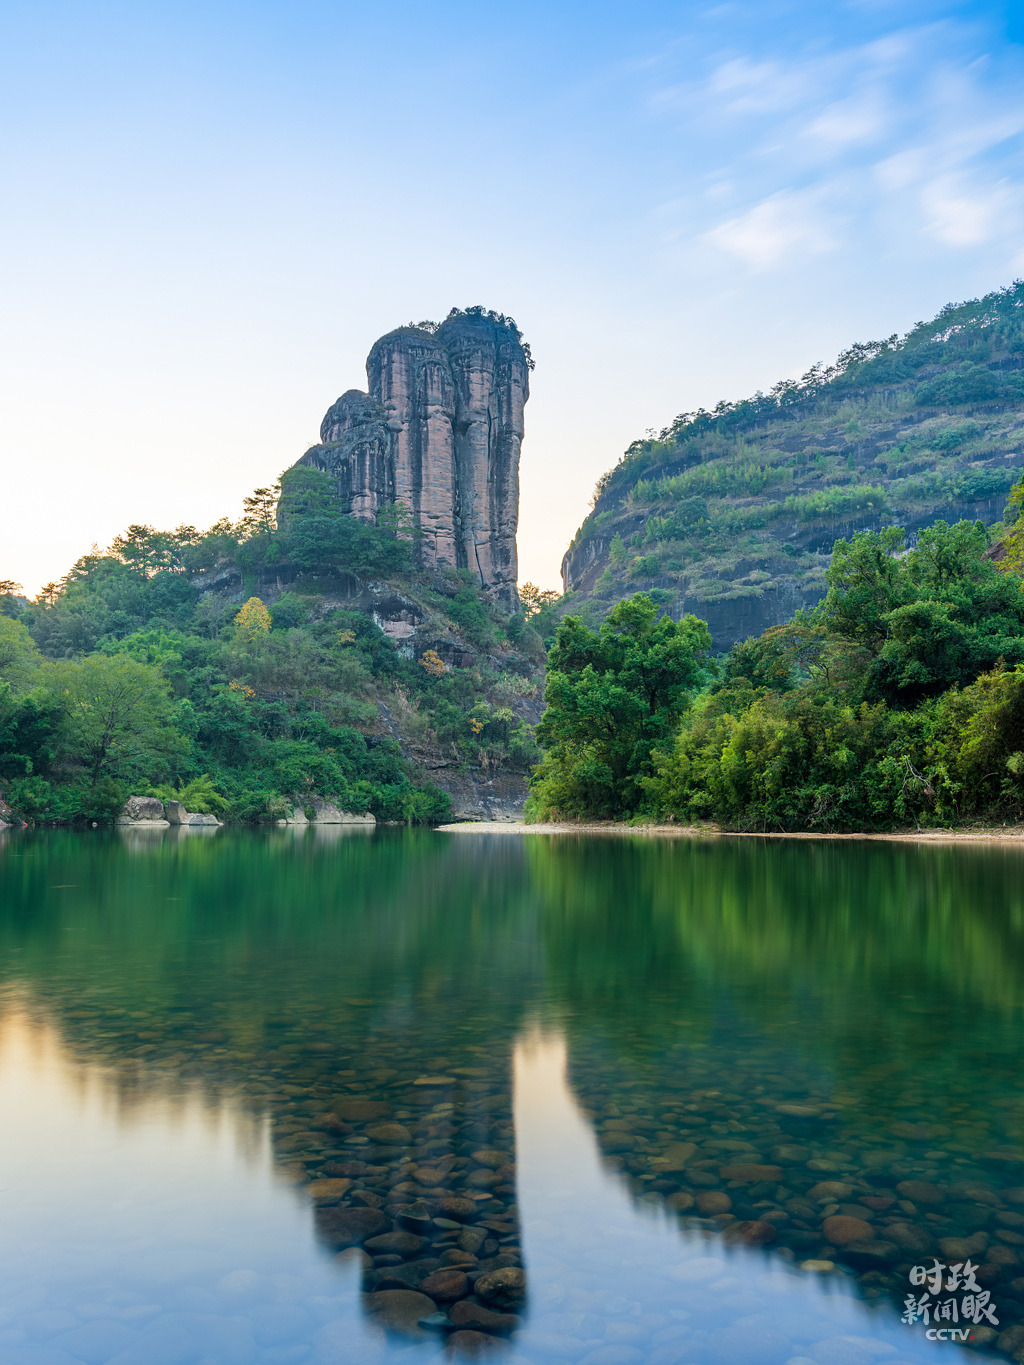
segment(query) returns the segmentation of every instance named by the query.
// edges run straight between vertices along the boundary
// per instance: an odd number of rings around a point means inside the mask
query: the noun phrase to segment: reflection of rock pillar
[[[510,329],[480,314],[466,314],[448,319],[436,333],[448,353],[456,390],[455,454],[460,503],[461,546],[459,562],[476,572],[482,585],[491,587],[512,608],[518,604],[515,586],[518,572],[516,541],[518,514],[518,465],[523,432],[524,405],[528,396],[528,366],[520,344]]]
[[[302,1148],[319,1240],[336,1253],[359,1247],[372,1262],[364,1261],[364,1305],[370,1317],[382,1321],[393,1310],[416,1302],[388,1298],[396,1291],[424,1296],[407,1327],[409,1336],[421,1334],[415,1320],[439,1310],[448,1314],[449,1327],[506,1335],[519,1326],[526,1293],[518,1231],[508,1046],[501,1042],[485,1060],[475,1051],[455,1073],[481,1071],[482,1075],[431,1074],[429,1054],[418,1058],[405,1037],[394,1040],[393,1058],[405,1076],[392,1069],[383,1085],[367,1075],[370,1087],[334,1097],[314,1125],[323,1135],[320,1153],[310,1152],[312,1132],[276,1144],[282,1156]],[[378,1040],[376,1062],[390,1050]]]
[[[417,558],[424,566],[456,564],[457,554],[454,518],[456,480],[453,447],[454,390],[446,353],[429,333],[415,328],[402,328],[383,337],[373,346],[366,364],[371,396],[386,413],[390,432],[394,499],[405,504],[423,538],[417,544]]]

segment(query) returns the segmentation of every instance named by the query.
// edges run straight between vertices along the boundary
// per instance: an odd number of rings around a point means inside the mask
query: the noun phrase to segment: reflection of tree
[[[444,841],[427,834],[299,843],[277,832],[268,836],[156,842],[139,849],[105,837],[30,836],[20,843],[13,894],[4,897],[0,949],[17,949],[18,969],[7,973],[59,1018],[71,1045],[118,1068],[125,1105],[136,1088],[190,1080],[219,1096],[226,1088],[271,1117],[274,1158],[284,1172],[309,1193],[324,1250],[359,1257],[367,1291],[404,1295],[398,1308],[448,1312],[454,1328],[507,1334],[520,1320],[508,1311],[522,1306],[509,1067],[522,1004],[536,989],[521,921],[528,919],[518,850],[505,842],[486,863],[454,857]],[[371,1313],[390,1301],[370,1298]]]
[[[961,1192],[974,1186],[996,1191],[1020,1185],[1020,1169],[999,1146],[1024,1154],[1018,1087],[1019,1047],[1014,1014],[1022,954],[1018,854],[997,849],[711,839],[707,841],[529,844],[535,881],[544,890],[549,993],[563,1009],[570,1041],[571,1081],[595,1122],[607,1161],[623,1170],[635,1193],[727,1234],[739,1223],[760,1224],[749,1235],[798,1256],[844,1257],[861,1272],[867,1296],[903,1293],[907,1260],[944,1237],[995,1236],[992,1209]],[[849,1186],[850,1216],[873,1220],[869,1245],[838,1252],[823,1237],[819,1185],[830,1179]],[[899,1185],[907,1179],[960,1188],[924,1214],[909,1215],[898,1206]],[[1010,1303],[1017,1255],[993,1243],[985,1273]],[[793,1114],[776,1108],[796,1100]]]
[[[30,834],[0,846],[0,983],[20,984],[59,1018],[71,1044],[118,1069],[124,1096],[169,1077],[235,1095],[271,1117],[275,1161],[309,1191],[325,1249],[363,1261],[369,1289],[417,1293],[432,1275],[438,1308],[459,1302],[492,1332],[513,1301],[462,1292],[481,1274],[516,1269],[518,1238],[508,1066],[512,1042],[526,1016],[557,1016],[569,1040],[571,1081],[593,1120],[604,1154],[640,1196],[718,1232],[737,1223],[774,1223],[774,1246],[802,1258],[823,1248],[814,1185],[839,1176],[880,1196],[904,1179],[950,1183],[953,1175],[1001,1189],[1021,1176],[985,1154],[1017,1136],[1013,1001],[1022,958],[1017,856],[995,849],[917,847],[894,844],[477,837],[454,841],[422,830],[325,843],[284,832],[236,835],[225,829],[209,840],[161,838],[138,849],[106,835]],[[976,1232],[978,1204],[964,1200],[938,1208],[930,1236]],[[888,1293],[902,1260],[859,1265],[866,1293]],[[781,1168],[732,1178],[721,1171],[735,1166]],[[783,1114],[776,1105],[803,1101],[811,1114]],[[1012,1306],[1008,1268],[996,1297]],[[937,1144],[950,1153],[944,1164],[924,1156]]]

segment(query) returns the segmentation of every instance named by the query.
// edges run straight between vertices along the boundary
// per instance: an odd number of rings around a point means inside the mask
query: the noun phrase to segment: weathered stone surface
[[[444,565],[468,568],[509,607],[517,606],[518,465],[523,432],[523,411],[528,395],[528,361],[514,326],[501,317],[478,310],[454,312],[437,330],[410,326],[397,329],[376,341],[367,360],[368,394],[350,389],[328,410],[321,428],[321,443],[307,451],[298,462],[329,472],[353,515],[373,522],[382,506],[398,501],[405,505],[419,534],[414,550],[422,566]]]
[[[127,800],[118,819],[117,824],[131,824],[142,823],[165,826],[169,823],[165,818],[164,807],[162,802],[155,798],[136,796],[130,796]]]
[[[182,803],[174,800],[164,803],[164,815],[170,825],[176,825],[217,826],[221,823],[214,814],[206,813],[192,813],[187,811]]]
[[[334,804],[315,794],[311,794],[304,798],[307,805],[312,807],[311,821],[320,824],[358,824],[375,825],[375,817],[368,812],[359,814],[342,811]]]

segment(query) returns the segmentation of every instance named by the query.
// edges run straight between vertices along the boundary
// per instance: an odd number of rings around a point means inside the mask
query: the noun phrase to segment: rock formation
[[[442,324],[401,327],[376,341],[367,359],[368,393],[349,389],[328,410],[321,428],[321,440],[296,463],[322,469],[337,481],[338,491],[353,515],[373,522],[384,505],[402,503],[408,511],[417,534],[416,551],[420,565],[469,568],[506,606],[516,608],[518,493],[518,467],[531,361],[513,321],[475,307],[464,312],[454,310]]]

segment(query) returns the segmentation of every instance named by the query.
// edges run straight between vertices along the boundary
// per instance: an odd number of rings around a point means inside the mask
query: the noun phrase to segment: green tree
[[[639,594],[618,604],[597,632],[591,631],[575,616],[563,621],[550,654],[545,712],[536,735],[546,754],[534,778],[530,812],[534,818],[580,817],[617,818],[637,812],[643,798],[643,780],[652,773],[651,754],[657,746],[667,744],[707,671],[711,640],[705,623],[688,614],[678,623],[659,613],[648,597]]]
[[[113,656],[92,655],[78,662],[61,662],[46,666],[45,692],[60,710],[63,758],[81,771],[93,789],[105,778],[135,780],[170,766],[186,752],[187,744],[174,725],[174,713],[167,683],[158,670],[126,655]]]
[[[281,493],[277,511],[277,524],[283,531],[296,517],[311,516],[338,516],[343,513],[336,484],[325,471],[309,466],[296,466],[282,473],[280,484]]]

